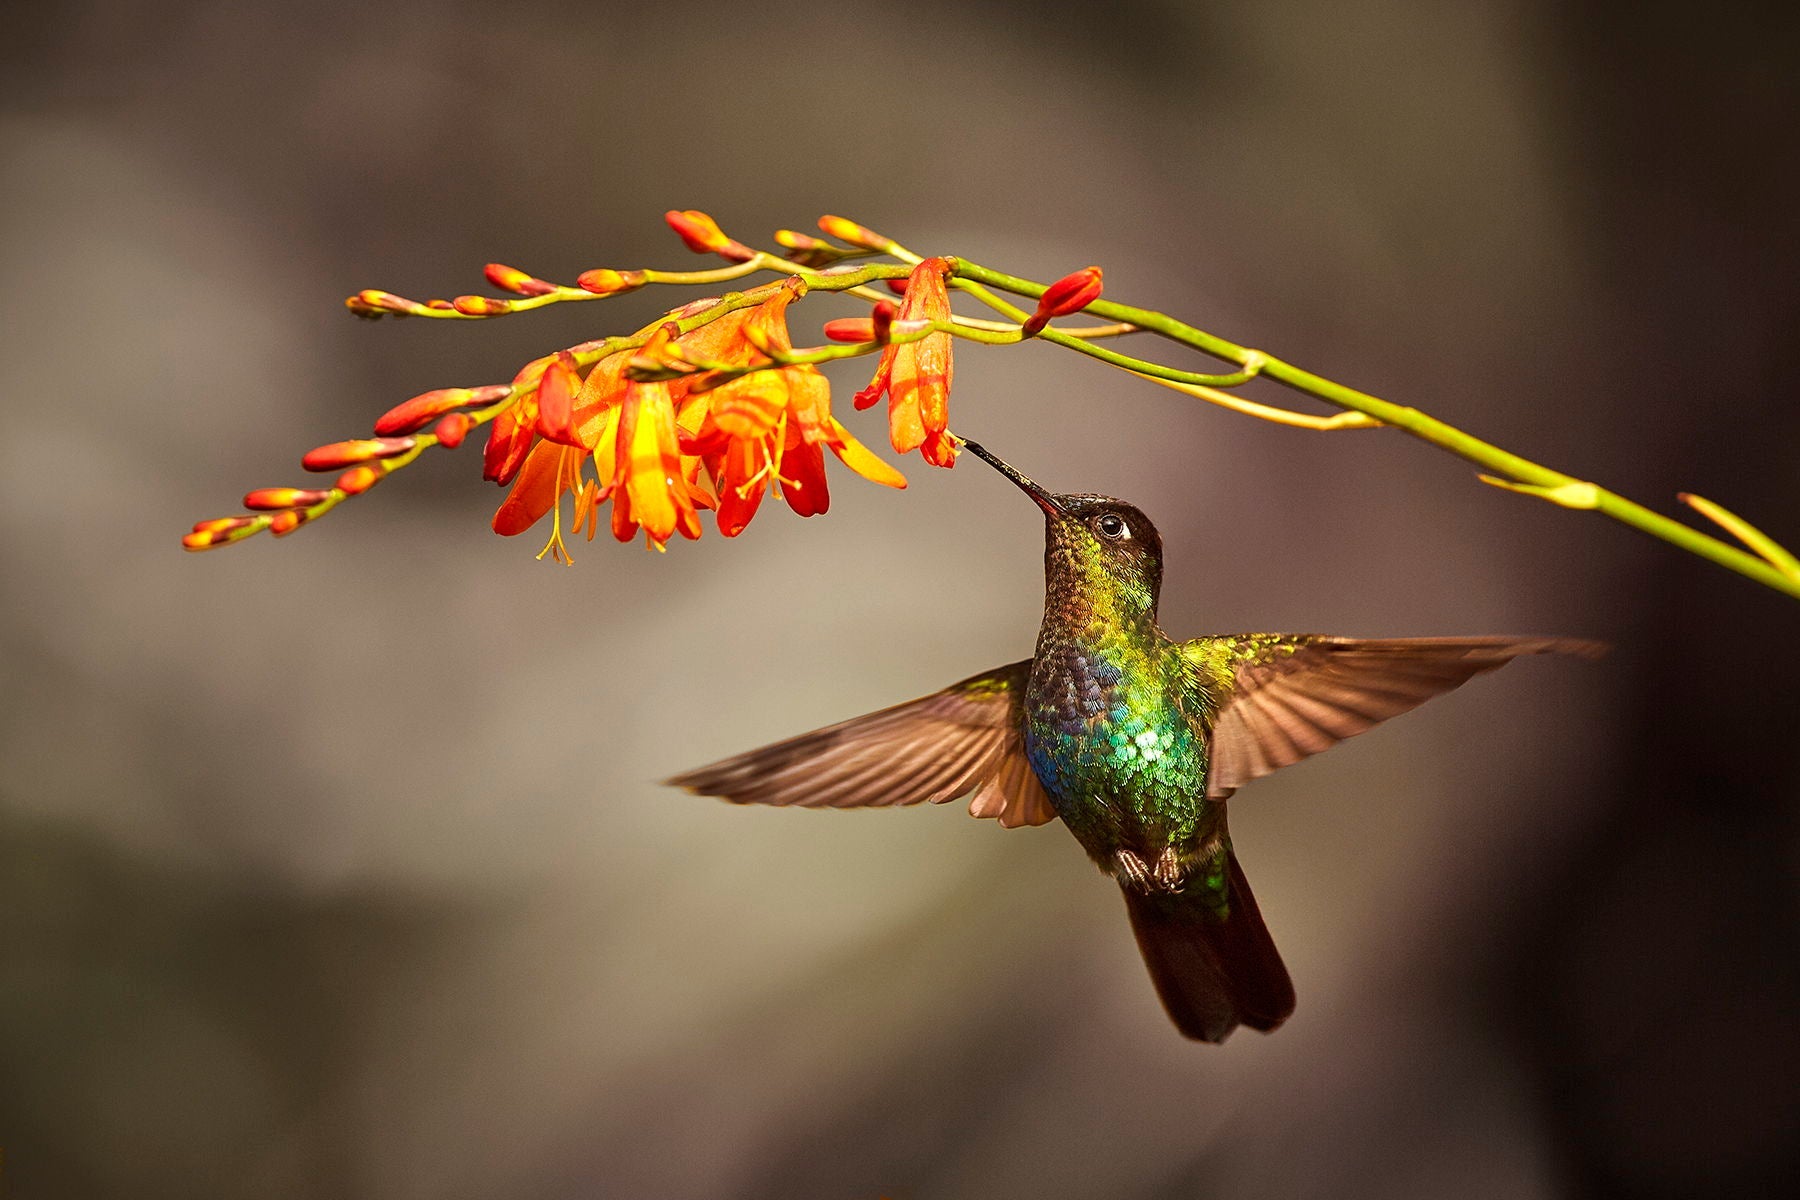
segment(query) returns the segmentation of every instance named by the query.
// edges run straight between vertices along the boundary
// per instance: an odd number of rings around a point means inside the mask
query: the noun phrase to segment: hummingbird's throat
[[[1157,600],[1156,588],[1137,573],[1117,571],[1096,546],[1072,545],[1060,538],[1052,538],[1046,552],[1046,595],[1045,620],[1071,630],[1113,631],[1116,636],[1127,637],[1155,626]]]

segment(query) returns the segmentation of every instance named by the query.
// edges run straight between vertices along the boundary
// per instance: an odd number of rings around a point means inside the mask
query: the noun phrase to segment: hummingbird
[[[668,784],[737,803],[842,808],[944,802],[971,795],[970,813],[1010,828],[1062,821],[1094,862],[1120,886],[1136,941],[1162,1004],[1181,1035],[1198,1041],[1220,1043],[1239,1025],[1271,1033],[1293,1013],[1295,991],[1234,852],[1227,824],[1228,801],[1239,787],[1372,727],[1523,655],[1554,653],[1596,657],[1605,647],[1589,640],[1536,637],[1353,638],[1310,634],[1249,633],[1171,640],[1156,623],[1164,553],[1156,528],[1138,507],[1104,495],[1050,493],[975,442],[962,443],[1023,491],[1043,511],[1046,529],[1044,614],[1033,657],[976,674],[931,695],[741,754],[672,778]]]

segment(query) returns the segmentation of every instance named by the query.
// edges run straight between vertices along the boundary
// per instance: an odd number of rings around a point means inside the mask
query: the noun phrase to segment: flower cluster
[[[962,443],[948,426],[955,340],[997,345],[1048,342],[1190,397],[1260,420],[1315,431],[1395,428],[1476,464],[1488,484],[1574,509],[1596,511],[1799,598],[1800,557],[1714,501],[1683,493],[1680,499],[1735,538],[1736,545],[1663,516],[1588,482],[1526,460],[1421,412],[1359,391],[1156,311],[1102,299],[1102,271],[1091,266],[1046,284],[1000,272],[959,257],[924,257],[860,224],[833,215],[819,218],[824,239],[784,229],[773,234],[780,251],[759,250],[729,236],[703,211],[665,213],[667,223],[690,249],[728,264],[703,271],[592,268],[566,286],[496,263],[485,276],[505,297],[467,295],[421,302],[370,288],[345,301],[357,316],[476,320],[630,293],[652,285],[712,285],[770,272],[778,281],[689,303],[630,335],[581,343],[529,363],[509,385],[432,390],[389,410],[368,437],[320,446],[303,456],[304,468],[338,474],[330,488],[262,487],[244,496],[245,514],[198,522],[182,542],[191,551],[233,544],[261,532],[289,534],[413,462],[429,447],[456,448],[479,426],[492,423],[483,457],[486,478],[510,489],[492,524],[502,534],[519,534],[551,515],[551,536],[540,555],[570,561],[563,535],[564,498],[570,501],[572,531],[594,537],[607,501],[613,535],[662,548],[672,536],[699,537],[705,510],[725,537],[741,534],[770,492],[805,517],[827,511],[826,450],[865,479],[900,489],[906,481],[836,420],[819,363],[879,352],[875,378],[854,397],[858,411],[888,399],[889,442],[897,452],[952,468]],[[786,319],[791,303],[810,293],[844,293],[870,302],[870,316],[826,321],[827,345],[795,350]],[[1214,374],[1122,352],[1101,343],[1128,334],[1147,334],[1231,364]],[[1340,408],[1327,416],[1251,399],[1234,390],[1266,379]],[[959,291],[999,315],[982,320],[951,311],[951,293]],[[1078,328],[1051,325],[1054,319],[1085,312],[1110,323]],[[876,284],[900,296],[897,306]]]
[[[951,259],[921,259],[860,225],[832,216],[820,228],[849,246],[785,230],[775,235],[786,256],[754,250],[727,236],[704,212],[673,211],[665,219],[691,250],[724,258],[731,266],[709,271],[589,270],[571,287],[492,263],[485,277],[510,297],[468,296],[419,302],[378,290],[362,290],[345,303],[355,315],[478,319],[629,292],[653,283],[714,283],[772,269],[785,275],[773,284],[692,302],[630,335],[576,345],[528,363],[508,385],[430,390],[391,409],[374,424],[374,436],[319,446],[301,459],[306,470],[340,472],[331,488],[258,488],[244,498],[250,514],[201,522],[182,541],[191,551],[231,544],[262,531],[288,534],[415,460],[428,447],[456,448],[480,425],[491,424],[483,455],[484,478],[510,489],[493,518],[495,532],[511,536],[553,519],[543,555],[570,562],[564,528],[593,540],[610,501],[610,531],[622,542],[642,535],[659,550],[675,535],[697,539],[704,510],[725,537],[741,534],[771,492],[802,517],[828,510],[825,451],[868,481],[904,489],[905,478],[850,433],[831,411],[829,383],[817,363],[879,351],[875,378],[854,400],[859,410],[889,398],[889,443],[902,455],[916,450],[933,466],[954,466],[958,443],[948,427],[953,332],[992,341],[1021,340],[1037,330],[955,317],[950,308]],[[796,351],[788,325],[788,307],[811,290],[849,293],[873,301],[872,317],[828,322],[828,345]],[[868,285],[884,282],[902,297],[897,307]],[[843,261],[884,255],[902,260],[854,267]],[[1041,328],[1047,309],[1030,318]]]
[[[566,562],[560,531],[560,498],[573,496],[574,531],[592,539],[599,525],[598,508],[611,500],[611,532],[622,542],[642,532],[659,549],[676,533],[690,539],[700,537],[699,510],[715,510],[718,530],[727,537],[743,532],[766,494],[776,490],[799,516],[822,514],[829,505],[823,454],[826,448],[865,479],[903,489],[905,478],[854,438],[831,414],[827,380],[812,364],[775,365],[770,356],[791,350],[785,311],[800,289],[798,281],[789,279],[752,307],[736,308],[684,335],[674,322],[652,326],[636,354],[612,354],[581,379],[571,355],[549,359],[532,403],[519,405],[510,423],[496,422],[487,457],[487,477],[512,488],[493,519],[496,533],[517,535],[555,511],[558,524],[547,550]]]

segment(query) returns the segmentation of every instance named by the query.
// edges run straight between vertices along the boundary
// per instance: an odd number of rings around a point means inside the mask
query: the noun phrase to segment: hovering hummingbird
[[[1034,656],[978,674],[929,696],[764,747],[675,777],[667,783],[734,802],[838,808],[944,802],[973,793],[970,813],[1012,828],[1062,819],[1096,864],[1119,883],[1141,953],[1167,1013],[1184,1036],[1216,1044],[1240,1024],[1268,1033],[1280,1026],[1296,1006],[1293,986],[1235,855],[1227,828],[1227,800],[1237,788],[1356,734],[1524,654],[1558,653],[1595,657],[1604,646],[1574,639],[1493,637],[1374,639],[1259,633],[1171,641],[1156,624],[1163,546],[1150,520],[1133,505],[1105,496],[1051,494],[972,441],[963,443],[1035,501],[1046,518],[1046,601]]]

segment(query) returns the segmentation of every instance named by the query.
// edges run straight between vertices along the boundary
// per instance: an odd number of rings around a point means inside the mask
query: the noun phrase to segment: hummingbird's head
[[[976,443],[964,441],[964,445],[1023,490],[1045,512],[1047,606],[1085,609],[1105,605],[1112,620],[1154,619],[1162,576],[1162,542],[1149,518],[1135,506],[1114,498],[1089,494],[1067,495],[1050,493]]]

